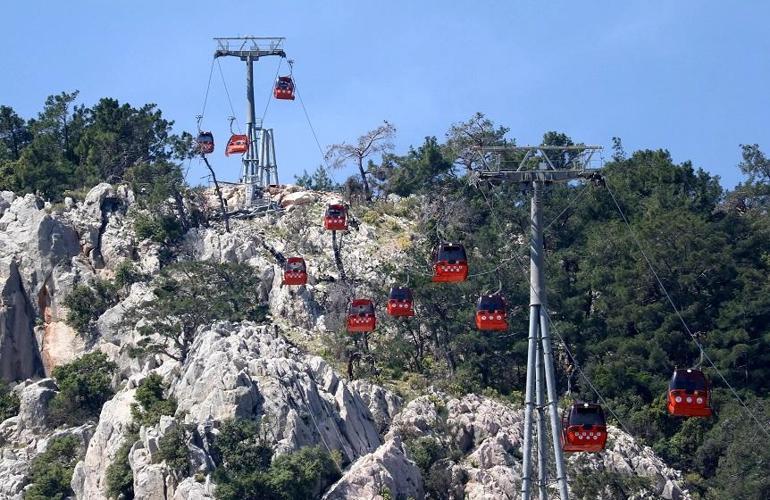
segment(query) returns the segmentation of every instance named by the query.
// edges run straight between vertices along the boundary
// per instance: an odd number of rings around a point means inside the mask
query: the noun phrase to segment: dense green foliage
[[[6,384],[6,383],[0,380],[0,422],[18,414],[20,401],[18,395],[10,390]]]
[[[67,324],[76,330],[80,335],[87,336],[92,335],[96,320],[108,309],[116,304],[118,300],[117,288],[114,284],[104,280],[97,279],[89,284],[79,284],[73,287],[72,291],[65,297],[63,304],[68,310],[66,320]]]
[[[685,470],[693,491],[707,499],[732,496],[730,477],[746,477],[741,487],[745,498],[759,498],[767,488],[761,451],[750,445],[760,430],[741,408],[706,361],[703,368],[715,384],[716,417],[705,420],[673,419],[666,414],[663,397],[672,368],[697,365],[700,353],[657,284],[604,184],[552,185],[546,190],[545,239],[549,305],[555,334],[563,339],[574,358],[567,354],[559,338],[557,345],[559,387],[571,386],[573,398],[596,400],[596,396],[576,367],[580,366],[634,435],[644,439],[673,466]],[[365,343],[347,336],[329,337],[329,353],[353,365],[352,373],[387,380],[404,380],[417,391],[427,380],[455,393],[492,391],[508,398],[524,390],[529,296],[527,247],[516,240],[529,232],[529,194],[516,186],[483,182],[474,187],[465,176],[480,166],[479,154],[463,156],[462,134],[453,134],[444,145],[431,138],[402,156],[390,155],[370,170],[378,196],[420,194],[429,195],[411,215],[427,240],[408,249],[409,259],[384,270],[405,283],[409,274],[424,329],[398,322],[399,338],[372,336]],[[667,151],[639,151],[626,158],[618,140],[613,161],[605,165],[604,176],[676,306],[719,369],[749,403],[762,422],[767,420],[770,356],[770,218],[768,214],[770,163],[757,146],[744,146],[741,167],[749,179],[732,192],[723,191],[717,179],[687,162],[675,165]],[[438,285],[414,269],[425,269],[432,248],[440,240],[461,241],[468,250],[472,274],[482,273],[466,282],[447,286]],[[509,303],[510,334],[477,332],[471,324],[477,295],[500,288]],[[480,120],[457,125],[489,144],[502,143],[502,130]],[[544,144],[572,144],[564,134],[547,133]],[[555,165],[569,163],[570,156],[550,158]],[[376,210],[387,213],[392,207],[375,200]]]
[[[248,420],[232,420],[224,423],[216,440],[214,451],[218,466],[214,474],[214,479],[217,484],[217,497],[223,500],[301,500],[319,498],[324,490],[340,477],[340,472],[331,456],[321,447],[306,447],[295,452],[277,456],[271,461],[273,453],[271,448],[260,434],[258,423]]]
[[[138,317],[147,321],[139,330],[144,337],[140,344],[141,352],[160,352],[179,360],[185,360],[198,328],[218,320],[237,321],[262,321],[266,316],[266,306],[261,303],[259,296],[260,279],[249,265],[241,264],[196,261],[176,263],[165,268],[155,282],[154,300],[140,307]],[[159,341],[155,335],[161,336]]]
[[[123,442],[116,452],[114,461],[108,467],[105,474],[106,484],[108,497],[113,499],[132,500],[134,497],[133,484],[133,472],[130,466],[129,459],[129,453],[133,445],[139,438],[138,433],[130,433],[125,437]]]
[[[171,135],[172,122],[164,119],[154,103],[137,108],[110,98],[100,99],[92,108],[74,104],[78,95],[78,91],[49,96],[42,110],[36,118],[24,120],[7,106],[0,107],[0,187],[21,193],[36,192],[51,200],[61,200],[67,190],[80,190],[91,187],[99,182],[118,182],[126,178],[128,171],[138,166],[160,164],[184,157],[189,149],[189,137]]]
[[[403,154],[392,154],[386,133],[380,163],[364,152],[337,150],[337,164],[355,164],[360,172],[337,187],[324,167],[298,178],[299,184],[315,189],[339,189],[352,201],[375,200],[360,209],[364,221],[377,224],[383,212],[411,218],[425,239],[409,242],[408,259],[385,266],[383,273],[409,283],[417,298],[421,328],[400,321],[397,336],[362,338],[331,334],[326,340],[329,354],[348,364],[350,374],[400,382],[418,391],[430,382],[454,393],[485,392],[516,400],[524,388],[528,290],[525,240],[529,230],[529,195],[518,186],[488,182],[470,183],[474,172],[494,159],[477,151],[478,146],[508,144],[507,130],[477,113],[468,121],[450,126],[444,142],[432,136]],[[670,464],[685,471],[692,491],[704,498],[762,498],[770,488],[766,472],[770,447],[754,446],[759,431],[707,361],[703,368],[714,383],[715,417],[705,420],[675,420],[666,414],[663,395],[672,369],[699,363],[699,351],[670,306],[604,185],[549,185],[545,199],[545,235],[548,299],[556,342],[559,388],[571,387],[573,398],[597,399],[578,369],[579,365],[633,434],[655,448]],[[734,385],[763,423],[770,413],[770,161],[757,144],[742,145],[740,169],[747,178],[731,192],[723,189],[716,178],[688,163],[675,164],[666,150],[637,151],[627,157],[619,139],[614,139],[612,160],[602,173],[683,318],[728,381]],[[191,137],[171,135],[171,124],[153,104],[137,108],[106,98],[89,108],[75,105],[77,93],[49,96],[41,113],[33,119],[22,119],[8,106],[0,106],[0,189],[38,193],[55,202],[102,181],[126,181],[138,196],[134,231],[172,250],[186,231],[201,220],[182,200],[190,193],[177,161],[189,156]],[[198,328],[217,320],[264,319],[265,309],[258,299],[259,280],[248,266],[192,262],[168,266],[156,282],[155,300],[142,308],[146,317],[144,349],[184,360]],[[270,497],[280,474],[272,469],[269,450],[260,449],[252,428],[229,448],[220,437],[224,467],[220,467],[220,495],[226,498]],[[63,392],[52,403],[54,421],[74,423],[93,416],[109,393],[109,366],[104,359],[83,370],[53,372]],[[426,269],[432,247],[440,240],[460,241],[467,247],[474,277],[465,283],[442,287],[414,269]],[[66,300],[71,313],[67,321],[85,335],[113,299],[107,283],[78,286]],[[509,303],[510,331],[505,334],[480,333],[471,327],[475,300],[481,292],[500,289]],[[155,420],[175,405],[162,397],[163,385],[147,386],[138,420]],[[429,477],[448,451],[426,442],[411,443],[412,451]],[[126,265],[116,277],[117,290],[144,278]],[[639,487],[608,475],[605,482],[616,492]],[[566,134],[547,132],[543,144],[572,144]],[[398,205],[384,200],[389,195],[426,195]],[[555,166],[564,165],[572,159],[568,155],[548,157]],[[334,283],[343,299],[355,276],[347,283]],[[249,470],[237,471],[240,462],[253,464]],[[575,483],[590,494],[591,484]]]
[[[111,380],[117,365],[107,359],[106,355],[98,351],[86,354],[69,363],[54,368],[52,375],[59,387],[59,391],[50,403],[50,413],[49,418],[52,424],[80,425],[90,419],[98,418],[103,404],[113,396],[114,392],[111,387]]]
[[[75,466],[78,462],[82,447],[80,441],[72,435],[66,435],[51,438],[45,451],[39,455],[31,462],[29,476],[31,484],[24,494],[25,500],[63,500],[74,495],[70,485]]]
[[[136,403],[132,404],[131,410],[134,425],[142,426],[151,426],[155,425],[160,421],[160,417],[165,415],[172,416],[175,414],[177,407],[177,401],[173,396],[167,397],[164,394],[167,389],[167,385],[161,376],[153,372],[142,381],[137,388],[135,396]]]
[[[333,191],[339,188],[332,178],[327,168],[321,165],[310,175],[306,170],[303,170],[303,175],[299,177],[295,176],[295,184],[309,189],[321,191]]]
[[[164,461],[175,476],[179,478],[186,477],[189,472],[189,450],[186,443],[187,436],[185,429],[181,426],[177,425],[166,432],[159,441],[159,451],[158,455],[160,460]]]

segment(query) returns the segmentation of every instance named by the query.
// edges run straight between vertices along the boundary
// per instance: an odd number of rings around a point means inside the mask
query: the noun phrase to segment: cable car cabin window
[[[410,289],[405,287],[394,287],[390,289],[389,299],[393,300],[406,301],[412,301],[413,299],[412,293]]]
[[[286,265],[286,270],[289,271],[296,271],[301,272],[306,270],[305,262],[301,261],[289,261]]]
[[[670,390],[683,390],[689,393],[697,391],[705,392],[707,389],[707,385],[705,377],[700,371],[696,370],[687,371],[683,370],[676,370],[670,382],[669,386]]]
[[[359,315],[374,314],[374,307],[372,303],[366,304],[357,304],[351,305],[349,313],[351,315]]]
[[[506,305],[504,299],[500,295],[494,294],[496,295],[483,295],[479,300],[477,307],[478,311],[506,311]]]
[[[440,246],[437,254],[436,261],[443,262],[455,263],[467,260],[465,250],[462,245],[444,245]]]
[[[600,407],[596,406],[585,407],[577,406],[572,408],[569,418],[568,424],[571,426],[604,426],[606,425],[604,413]]]

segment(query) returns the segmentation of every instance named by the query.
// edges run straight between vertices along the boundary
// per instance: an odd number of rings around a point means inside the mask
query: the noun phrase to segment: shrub
[[[276,491],[280,493],[283,498],[294,500],[300,500],[308,498],[318,498],[327,486],[335,482],[340,476],[340,472],[328,452],[320,446],[314,446],[304,448],[292,453],[280,455],[273,461],[268,472],[269,482]]]
[[[339,470],[331,455],[319,446],[304,448],[296,452],[278,456],[271,463],[272,449],[260,435],[258,424],[253,421],[236,419],[224,423],[214,444],[215,458],[219,465],[214,474],[214,479],[217,484],[217,497],[223,500],[296,500],[314,498],[320,498],[321,492],[340,477]]]
[[[142,214],[138,214],[135,219],[134,224],[134,230],[137,236],[140,240],[149,239],[159,244],[168,245],[176,243],[183,236],[183,229],[177,218],[171,215],[157,215],[155,216]]]
[[[0,379],[0,421],[3,421],[18,414],[20,404],[18,395],[10,390],[6,384]]]
[[[139,425],[152,426],[158,423],[162,415],[174,415],[177,408],[177,402],[175,398],[171,397],[164,397],[164,393],[167,388],[161,376],[154,373],[144,379],[139,385],[136,391],[135,398],[137,403],[132,404],[131,410],[134,424]]]
[[[134,263],[129,260],[124,260],[115,268],[115,285],[119,290],[130,286],[135,283],[147,280],[147,276],[138,270],[134,264]]]
[[[65,424],[70,425],[80,425],[89,419],[98,417],[104,403],[110,399],[114,393],[110,384],[112,376],[117,367],[115,363],[108,361],[106,355],[100,352],[93,352],[82,356],[70,363],[55,368],[52,374],[60,390],[50,403],[50,421],[55,425]]]
[[[114,461],[109,465],[106,471],[107,493],[109,498],[128,500],[134,499],[133,482],[133,473],[130,467],[129,460],[129,453],[133,445],[138,439],[138,434],[134,433],[130,433],[125,438],[122,445],[117,451]]]
[[[437,461],[446,456],[446,451],[440,442],[436,439],[432,437],[422,437],[406,442],[406,446],[410,457],[421,470],[424,477],[427,476],[431,466]]]
[[[186,433],[184,428],[180,426],[176,426],[165,434],[159,441],[159,456],[177,477],[185,477],[189,471],[189,452],[186,442]]]
[[[75,466],[79,457],[80,443],[78,439],[70,435],[53,437],[48,444],[47,449],[33,460],[30,466],[30,473],[31,485],[24,495],[25,500],[63,500],[74,495],[70,485]]]
[[[72,327],[81,335],[88,335],[92,333],[95,321],[108,309],[117,303],[118,299],[116,286],[106,281],[97,279],[92,282],[90,286],[85,284],[76,285],[70,293],[64,300],[64,304],[68,309],[66,323]]]

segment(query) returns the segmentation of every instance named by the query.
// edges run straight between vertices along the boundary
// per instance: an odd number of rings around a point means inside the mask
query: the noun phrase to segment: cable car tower
[[[253,209],[269,206],[269,202],[265,197],[265,189],[273,184],[279,184],[272,129],[264,129],[261,120],[257,121],[255,114],[253,75],[253,64],[263,57],[272,56],[287,57],[282,47],[285,37],[256,37],[239,37],[213,38],[218,45],[213,58],[232,56],[246,62],[247,133],[248,139],[248,148],[242,158],[241,183],[245,184],[245,209]]]
[[[481,153],[494,153],[498,161],[489,168],[479,173],[480,178],[528,185],[532,186],[531,213],[530,267],[530,311],[525,406],[522,483],[521,500],[531,500],[532,480],[533,411],[536,411],[538,468],[538,488],[540,500],[547,500],[547,440],[545,410],[548,408],[559,495],[561,500],[568,500],[569,496],[563,450],[561,443],[561,424],[558,412],[558,400],[546,297],[543,238],[543,192],[547,184],[582,179],[592,179],[598,177],[598,169],[589,169],[592,155],[602,148],[597,146],[576,145],[572,146],[497,146],[480,148]],[[547,402],[544,394],[543,377],[547,391]]]

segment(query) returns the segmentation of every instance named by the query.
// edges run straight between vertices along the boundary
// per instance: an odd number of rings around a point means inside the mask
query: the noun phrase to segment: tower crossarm
[[[590,178],[598,172],[598,168],[591,168],[595,162],[594,155],[603,148],[599,146],[584,145],[554,146],[545,145],[535,146],[486,146],[475,149],[486,159],[492,157],[492,161],[484,161],[484,169],[478,172],[479,178],[503,178],[515,182],[529,182],[536,181],[553,182],[566,181],[577,178]]]
[[[286,57],[286,54],[282,47],[285,38],[281,37],[223,37],[214,39],[217,44],[217,48],[214,53],[215,58],[228,56],[237,57],[243,60],[251,59],[256,60],[262,57],[273,56]]]

